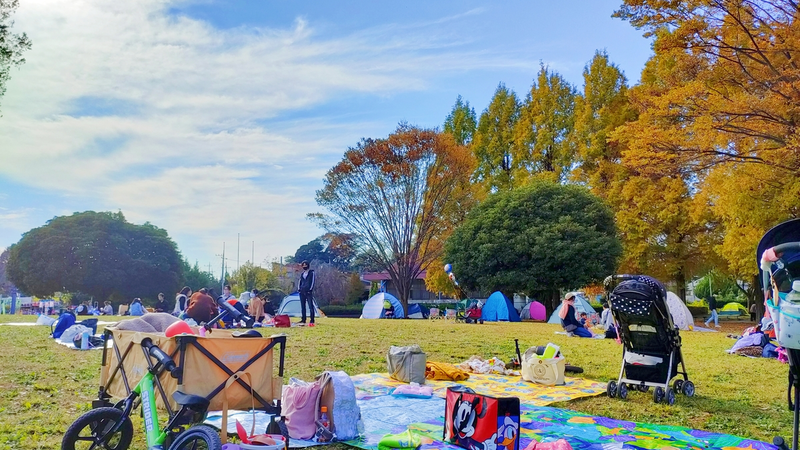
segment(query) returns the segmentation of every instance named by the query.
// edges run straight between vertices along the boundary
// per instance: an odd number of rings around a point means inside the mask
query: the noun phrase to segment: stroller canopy
[[[674,293],[670,291],[667,294],[667,304],[675,326],[682,330],[689,330],[691,325],[693,324],[693,316],[684,302]]]
[[[384,303],[387,299],[391,303],[394,310],[394,318],[404,318],[405,316],[402,305],[399,300],[390,294],[389,293],[381,292],[368,299],[362,310],[362,314],[360,318],[365,319],[379,319],[384,317]]]
[[[759,273],[761,274],[762,288],[769,289],[769,277],[771,274],[763,272],[760,266],[761,258],[765,251],[771,248],[781,244],[793,242],[800,242],[800,219],[794,219],[782,223],[769,230],[762,238],[757,247],[756,260],[759,267]],[[793,278],[800,276],[800,251],[793,249],[784,252],[781,258],[786,265],[786,268]],[[776,279],[781,292],[788,292],[791,290],[790,281],[778,275]],[[771,268],[773,274],[779,269],[773,264]]]
[[[520,319],[528,319],[544,321],[547,320],[546,310],[544,305],[537,301],[534,301],[524,305],[520,313]]]
[[[520,318],[512,303],[505,295],[498,291],[496,291],[490,295],[483,307],[481,317],[485,321],[502,321],[519,322]]]
[[[582,311],[586,313],[588,318],[591,320],[592,316],[596,316],[596,312],[584,295],[581,293],[575,293],[575,300],[574,307],[577,315],[579,316]],[[562,302],[554,311],[551,315],[547,323],[557,324],[561,324],[561,318],[559,317],[559,313],[564,303],[562,299]]]

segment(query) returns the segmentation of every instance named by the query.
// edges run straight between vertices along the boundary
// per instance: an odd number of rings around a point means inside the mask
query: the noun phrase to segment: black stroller
[[[623,360],[618,380],[608,382],[607,393],[609,397],[627,398],[629,390],[637,389],[645,393],[650,387],[654,388],[653,397],[655,403],[665,402],[670,405],[674,404],[676,393],[682,393],[690,398],[695,392],[694,384],[688,379],[682,354],[679,330],[675,327],[666,302],[666,290],[662,283],[652,277],[640,275],[614,275],[605,279],[605,286],[608,292],[609,306],[618,327],[618,332],[623,345]],[[670,380],[678,375],[682,376],[670,388]]]
[[[793,219],[775,226],[764,235],[758,245],[756,257],[759,264],[762,286],[769,319],[773,321],[779,343],[786,349],[789,364],[788,383],[788,407],[793,413],[793,433],[791,449],[798,450],[798,425],[800,421],[800,344],[795,333],[797,322],[790,317],[797,312],[791,310],[787,311],[782,310],[793,305],[784,301],[784,297],[792,288],[792,282],[800,279],[800,219]],[[786,450],[790,448],[782,437],[776,437],[772,442],[782,450]],[[790,313],[788,317],[783,317],[782,312]]]

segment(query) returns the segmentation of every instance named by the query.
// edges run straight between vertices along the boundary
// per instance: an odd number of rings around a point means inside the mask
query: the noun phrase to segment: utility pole
[[[252,249],[251,258],[251,262],[255,267],[254,252],[254,241],[252,241]]]
[[[238,271],[240,267],[239,263],[240,259],[239,260],[240,252],[239,254],[240,244],[240,235],[241,234],[237,233],[237,271]]]

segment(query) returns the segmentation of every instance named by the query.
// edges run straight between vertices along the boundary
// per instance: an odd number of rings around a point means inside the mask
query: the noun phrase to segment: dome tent
[[[546,310],[545,306],[541,303],[537,301],[533,301],[523,306],[520,312],[520,318],[523,319],[544,321],[547,320]]]
[[[405,316],[402,305],[398,299],[388,293],[381,292],[376,294],[366,301],[362,310],[362,314],[360,318],[365,319],[379,319],[384,317],[384,301],[389,300],[394,309],[394,318],[404,318]]]
[[[519,322],[520,318],[516,310],[510,300],[498,290],[490,295],[483,306],[481,317],[484,321],[500,321]]]
[[[675,326],[682,330],[689,330],[693,323],[693,318],[691,313],[683,301],[674,293],[670,291],[667,294],[667,304]]]
[[[295,292],[287,296],[281,301],[277,314],[279,315],[284,314],[293,317],[301,317],[302,315],[299,293]],[[314,298],[315,317],[324,317],[324,313],[319,308]]]
[[[584,311],[587,315],[590,322],[593,316],[597,317],[597,313],[586,298],[584,294],[580,292],[575,292],[575,300],[574,307],[578,316]],[[559,313],[564,303],[562,299],[562,302],[554,311],[551,315],[547,323],[561,324],[561,318],[559,317]]]

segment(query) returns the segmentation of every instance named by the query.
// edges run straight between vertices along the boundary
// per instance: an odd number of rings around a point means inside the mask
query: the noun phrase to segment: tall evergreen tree
[[[520,105],[516,94],[500,83],[497,88],[491,102],[485,111],[481,114],[477,129],[471,146],[477,161],[477,168],[474,176],[477,181],[483,183],[486,188],[491,191],[502,190],[509,190],[513,187],[512,164],[512,153],[514,142],[514,129],[519,117]]]
[[[464,102],[459,94],[450,114],[446,118],[444,125],[444,131],[451,134],[459,145],[469,145],[472,141],[477,125],[477,120],[475,110],[470,105],[468,101]]]
[[[610,183],[620,169],[621,147],[619,141],[610,138],[611,132],[617,127],[636,118],[636,114],[627,97],[628,89],[626,77],[618,67],[611,62],[606,52],[597,51],[583,71],[584,85],[583,94],[576,97],[574,132],[578,166],[575,171],[575,179],[588,185],[597,196],[605,197]]]
[[[575,152],[571,137],[574,125],[575,90],[562,76],[542,66],[522,108],[515,136],[515,144],[512,156],[515,177],[521,181],[533,174],[546,174],[552,181],[563,181],[572,164]]]

